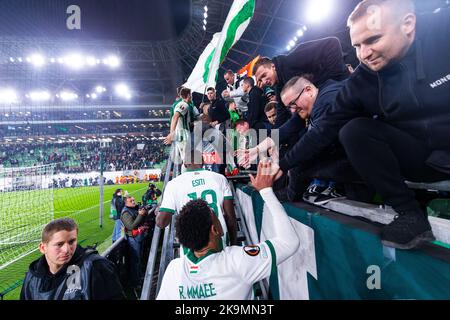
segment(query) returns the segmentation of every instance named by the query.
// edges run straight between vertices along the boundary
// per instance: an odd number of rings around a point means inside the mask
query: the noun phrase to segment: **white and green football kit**
[[[260,191],[261,195],[274,219],[275,237],[255,245],[242,247],[236,246],[227,247],[219,252],[210,252],[198,259],[191,250],[185,255],[170,262],[165,272],[161,287],[156,299],[165,300],[206,299],[229,300],[253,299],[253,284],[270,276],[276,266],[292,256],[299,247],[299,239],[283,207],[279,202],[273,192],[272,188],[267,188]]]
[[[189,133],[189,129],[191,118],[190,120],[189,104],[181,100],[173,106],[173,114],[179,113],[179,117],[175,129],[175,144],[177,151],[175,163],[180,164],[184,163],[185,151]],[[173,119],[171,117],[171,122]]]
[[[223,175],[202,169],[198,169],[191,171],[187,171],[169,182],[165,189],[163,199],[159,211],[162,212],[168,212],[173,214],[180,211],[185,204],[192,200],[199,199],[205,200],[214,211],[222,226],[224,234],[223,239],[223,245],[226,246],[229,241],[229,236],[223,212],[223,204],[224,200],[232,200],[233,198],[231,190],[227,180]]]

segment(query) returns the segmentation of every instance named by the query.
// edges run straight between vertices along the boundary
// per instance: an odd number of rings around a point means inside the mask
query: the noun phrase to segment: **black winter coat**
[[[100,300],[123,299],[125,298],[115,265],[107,259],[100,256],[94,251],[88,251],[80,246],[78,246],[71,260],[61,269],[56,274],[52,274],[49,269],[45,256],[43,256],[36,261],[32,262],[26,275],[20,296],[20,300]],[[70,276],[74,277],[68,268],[73,265],[80,267],[79,277],[77,281],[73,281],[75,285],[80,284],[80,288],[68,288],[67,284]]]

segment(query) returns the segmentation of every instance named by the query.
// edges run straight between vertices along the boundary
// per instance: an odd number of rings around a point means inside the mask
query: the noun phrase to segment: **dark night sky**
[[[0,0],[0,36],[33,37],[68,38],[88,40],[95,39],[122,40],[144,40],[148,41],[167,40],[176,37],[186,26],[189,21],[190,9],[190,0],[184,0]],[[74,4],[81,8],[81,30],[69,31],[66,27],[66,20],[69,16],[66,12],[67,7]]]

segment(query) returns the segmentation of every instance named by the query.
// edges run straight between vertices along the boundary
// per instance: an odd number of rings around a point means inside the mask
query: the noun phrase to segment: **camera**
[[[142,205],[142,203],[140,202],[137,203],[138,209],[138,210],[143,209],[147,211],[147,212],[151,210],[152,209],[152,205],[148,204],[146,205]]]

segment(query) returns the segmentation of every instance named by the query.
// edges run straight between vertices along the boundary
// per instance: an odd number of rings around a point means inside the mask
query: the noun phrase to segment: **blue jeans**
[[[130,282],[132,287],[137,287],[135,286],[141,285],[141,271],[142,249],[142,243],[144,239],[144,233],[134,237],[135,238],[127,236],[127,241],[129,246],[130,254]]]
[[[118,240],[121,236],[122,223],[120,219],[116,219],[118,220],[115,220],[115,224],[112,237],[112,241],[113,243]]]

